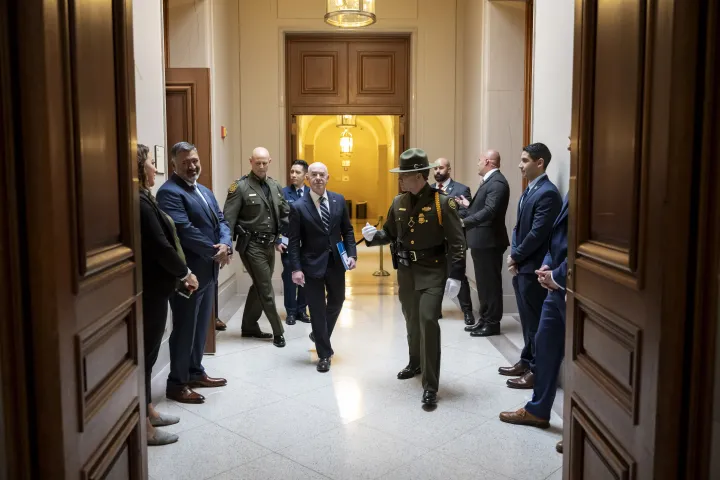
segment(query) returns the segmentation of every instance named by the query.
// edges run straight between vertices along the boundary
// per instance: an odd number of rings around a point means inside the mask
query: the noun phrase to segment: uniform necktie
[[[325,197],[320,197],[320,205],[321,217],[325,230],[329,232],[329,210],[327,204],[326,206],[326,201]]]

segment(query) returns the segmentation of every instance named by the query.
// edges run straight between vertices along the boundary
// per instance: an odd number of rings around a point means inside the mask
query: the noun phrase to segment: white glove
[[[456,297],[458,295],[461,288],[461,283],[459,280],[448,278],[445,289],[444,295],[451,299]]]
[[[374,237],[377,232],[377,228],[369,224],[369,222],[363,227],[362,232],[363,236],[368,242],[372,241]]]

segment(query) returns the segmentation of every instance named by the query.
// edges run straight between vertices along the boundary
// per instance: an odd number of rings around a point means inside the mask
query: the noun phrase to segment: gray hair
[[[186,141],[182,141],[175,144],[171,149],[171,158],[174,163],[179,153],[184,152],[188,152],[197,151],[197,149],[194,145]]]

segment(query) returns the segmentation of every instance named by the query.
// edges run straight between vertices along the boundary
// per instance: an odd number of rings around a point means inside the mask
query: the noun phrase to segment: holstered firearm
[[[390,250],[391,254],[393,269],[397,270],[398,268],[397,244],[395,241],[391,241],[389,245]]]
[[[236,251],[241,254],[244,254],[251,239],[250,232],[246,231],[240,224],[236,224],[234,231],[234,239],[237,239],[236,244]]]

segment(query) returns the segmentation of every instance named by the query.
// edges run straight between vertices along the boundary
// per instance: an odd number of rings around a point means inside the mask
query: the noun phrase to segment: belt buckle
[[[416,252],[411,250],[410,252],[409,250],[410,259],[411,261],[416,262],[417,262],[417,257]]]

